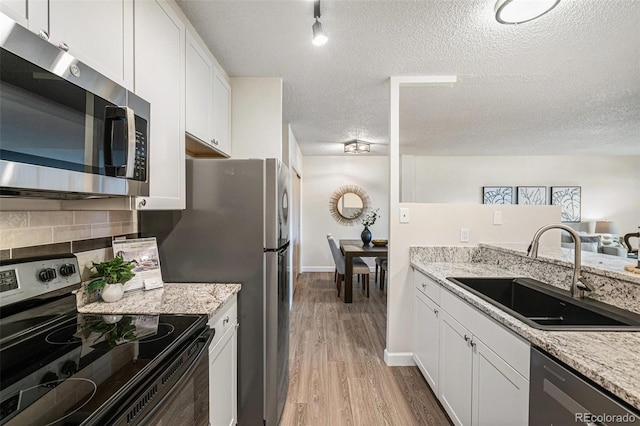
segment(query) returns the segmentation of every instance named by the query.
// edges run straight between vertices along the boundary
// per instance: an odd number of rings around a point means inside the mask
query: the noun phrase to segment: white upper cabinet
[[[189,136],[204,143],[224,156],[230,156],[230,86],[226,79],[225,74],[216,64],[216,60],[197,35],[188,30],[187,34],[186,53],[186,130]]]
[[[206,143],[212,143],[212,136],[211,132],[213,116],[213,83],[214,65],[210,53],[200,43],[196,36],[190,31],[188,31],[186,41],[186,131],[189,135]]]
[[[150,197],[137,197],[136,207],[141,210],[172,210],[185,208],[185,68],[185,25],[170,3],[159,0],[135,1],[135,93],[151,103],[149,146],[149,163]]]
[[[231,153],[230,136],[231,104],[231,88],[222,71],[216,65],[214,68],[213,93],[213,142],[215,147],[222,152],[228,155]]]
[[[21,0],[0,0],[1,11],[40,36],[106,76],[126,88],[133,89],[133,53],[134,9],[133,0],[96,0],[92,1],[72,0]]]

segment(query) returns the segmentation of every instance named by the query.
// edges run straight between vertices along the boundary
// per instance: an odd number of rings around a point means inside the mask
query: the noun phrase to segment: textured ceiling
[[[312,46],[313,1],[177,0],[179,4],[226,71],[232,76],[282,77],[284,82],[284,120],[289,122],[305,155],[334,155],[342,152],[342,142],[357,138],[373,142],[373,153],[386,154],[389,137],[389,76],[457,74],[459,82],[451,88],[402,88],[401,93],[401,152],[414,154],[451,155],[605,154],[640,155],[640,0],[562,0],[554,10],[537,20],[517,26],[498,25],[493,16],[494,0],[452,0],[374,1],[360,0],[322,1],[322,24],[330,39],[324,47]]]

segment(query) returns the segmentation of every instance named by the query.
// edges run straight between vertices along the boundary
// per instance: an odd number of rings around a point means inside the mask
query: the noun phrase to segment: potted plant
[[[372,238],[372,234],[368,227],[374,225],[378,217],[378,213],[379,209],[374,210],[369,210],[364,217],[360,221],[364,228],[361,234],[361,238],[364,245],[369,245]]]
[[[96,271],[92,276],[93,280],[88,284],[87,289],[89,293],[100,290],[103,301],[108,302],[114,302],[120,300],[124,292],[123,285],[134,277],[135,273],[131,271],[137,264],[136,260],[126,261],[121,256],[116,256],[111,260],[99,263],[92,262],[92,268]]]

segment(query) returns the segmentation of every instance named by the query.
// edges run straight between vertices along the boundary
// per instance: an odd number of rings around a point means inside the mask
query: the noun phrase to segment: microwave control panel
[[[134,168],[134,180],[146,181],[147,177],[147,155],[148,151],[146,134],[147,122],[143,119],[137,116],[136,117],[136,148]]]

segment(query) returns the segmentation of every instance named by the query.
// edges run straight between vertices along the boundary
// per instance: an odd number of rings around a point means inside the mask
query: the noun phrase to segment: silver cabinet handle
[[[60,42],[58,46],[60,49],[66,52],[70,51],[69,50],[69,46],[66,43],[62,42]]]
[[[472,340],[471,339],[470,344],[472,348],[476,346],[476,343]]]
[[[139,207],[143,207],[146,206],[146,199],[142,199],[139,203],[139,205],[138,203]]]
[[[217,146],[219,143],[216,139],[212,139],[211,142],[215,145]]]
[[[426,283],[422,283],[423,290],[424,289],[426,288]]]
[[[465,333],[464,338],[464,340],[468,342],[470,340],[469,335],[468,337]]]
[[[434,314],[436,314],[436,315],[440,312],[436,309],[433,310]]]
[[[43,39],[48,41],[49,39],[49,35],[47,31],[43,29],[42,28],[39,32],[39,37]]]
[[[227,324],[230,320],[230,317],[228,316],[224,318],[223,321],[223,325]]]

